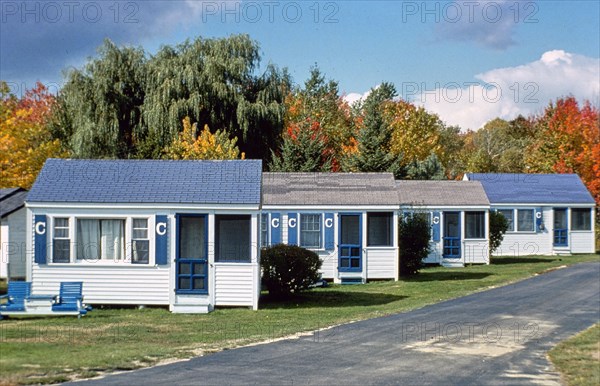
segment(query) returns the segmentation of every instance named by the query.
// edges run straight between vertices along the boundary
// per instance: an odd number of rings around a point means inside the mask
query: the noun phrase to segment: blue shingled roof
[[[477,180],[481,182],[491,204],[502,203],[518,203],[531,204],[535,203],[546,204],[594,204],[595,202],[593,198],[577,174],[538,174],[470,173],[466,175],[469,180]]]
[[[94,160],[48,159],[31,189],[26,202],[126,203],[175,203],[198,204],[261,204],[261,184],[262,160],[214,161],[162,160]]]

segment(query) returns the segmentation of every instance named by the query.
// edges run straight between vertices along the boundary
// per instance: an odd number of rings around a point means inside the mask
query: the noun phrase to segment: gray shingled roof
[[[489,201],[481,184],[477,181],[453,181],[409,180],[403,180],[401,181],[396,181],[399,201],[401,205],[416,205],[449,206],[484,205],[489,205]]]
[[[263,173],[263,205],[334,205],[338,206],[347,205],[397,205],[397,195],[395,187],[393,174],[389,173]]]
[[[0,189],[0,218],[3,218],[23,207],[28,192],[21,188],[8,188],[6,189]]]
[[[48,159],[28,195],[27,202],[66,202],[89,203],[170,203],[209,204],[260,204],[262,162],[257,160],[219,161],[121,160],[90,160]]]

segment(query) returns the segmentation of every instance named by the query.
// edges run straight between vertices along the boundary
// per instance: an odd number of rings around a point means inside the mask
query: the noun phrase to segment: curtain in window
[[[78,226],[77,245],[77,258],[87,260],[96,260],[100,258],[100,248],[101,244],[100,235],[100,224],[98,220],[81,219],[77,221]]]
[[[108,260],[121,260],[123,257],[123,243],[124,229],[122,220],[101,220],[101,258]]]

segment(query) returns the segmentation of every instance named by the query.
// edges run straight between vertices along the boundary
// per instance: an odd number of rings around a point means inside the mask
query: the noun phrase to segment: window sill
[[[484,238],[466,238],[462,240],[464,241],[479,242],[485,241],[488,239]]]
[[[365,249],[372,250],[382,250],[397,249],[398,247],[391,245],[387,246],[369,246],[365,247]]]
[[[42,266],[63,267],[122,267],[145,268],[151,268],[158,267],[158,265],[152,264],[145,264],[126,262],[116,262],[118,263],[110,262],[77,262],[73,263],[57,263],[37,264]]]
[[[570,230],[571,233],[593,233],[591,229],[587,230]]]

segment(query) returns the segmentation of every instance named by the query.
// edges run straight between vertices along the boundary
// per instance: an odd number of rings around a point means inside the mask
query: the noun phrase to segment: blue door
[[[339,217],[340,230],[338,259],[339,257],[338,268],[340,272],[362,272],[362,252],[361,221],[361,214],[340,214]]]
[[[461,258],[461,242],[460,219],[460,212],[444,212],[443,215],[444,219],[443,224],[444,237],[443,238],[443,258]]]
[[[177,221],[176,269],[176,293],[181,294],[204,294],[208,293],[208,264],[207,260],[208,252],[208,246],[207,233],[208,227],[206,215],[182,215],[176,215]]]
[[[568,246],[568,229],[567,208],[554,208],[554,246]]]

